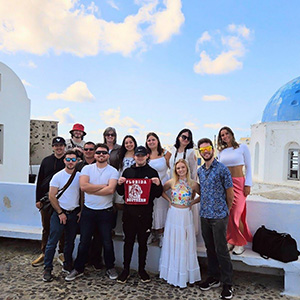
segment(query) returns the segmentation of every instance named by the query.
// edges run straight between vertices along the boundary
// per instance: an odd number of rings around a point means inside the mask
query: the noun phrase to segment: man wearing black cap
[[[41,248],[42,254],[36,259],[32,262],[32,266],[37,267],[35,266],[43,265],[44,261],[44,255],[47,242],[50,231],[50,220],[51,214],[46,210],[42,210],[42,205],[40,200],[49,190],[49,184],[54,174],[61,170],[65,168],[64,160],[65,148],[66,144],[64,138],[60,137],[55,137],[52,141],[53,154],[44,158],[40,166],[37,182],[36,189],[36,208],[40,209],[43,229],[42,234]],[[63,261],[63,244],[64,243],[60,242],[59,249],[59,256],[61,261]]]
[[[150,278],[145,270],[147,250],[147,240],[151,231],[152,223],[153,202],[154,198],[158,198],[162,195],[163,189],[157,171],[148,165],[147,161],[149,157],[146,147],[140,146],[135,149],[135,165],[126,169],[118,180],[117,191],[120,195],[124,195],[125,201],[123,215],[123,230],[125,235],[124,252],[124,269],[117,279],[118,282],[125,283],[129,277],[130,271],[130,264],[136,235],[139,246],[138,252],[139,254],[138,263],[138,273],[142,282],[149,282]]]

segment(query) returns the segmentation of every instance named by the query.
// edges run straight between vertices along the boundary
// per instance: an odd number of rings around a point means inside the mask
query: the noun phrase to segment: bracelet
[[[57,214],[60,215],[64,213],[62,210],[60,213]]]

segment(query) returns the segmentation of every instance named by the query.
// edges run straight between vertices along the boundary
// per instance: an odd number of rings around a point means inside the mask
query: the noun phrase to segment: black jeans
[[[101,239],[103,243],[105,264],[107,269],[113,268],[115,259],[114,250],[111,232],[112,228],[113,208],[98,210],[91,209],[84,206],[81,214],[80,225],[80,242],[78,248],[78,254],[74,266],[77,271],[83,272],[85,264],[88,258],[88,253],[91,241],[95,226],[96,226],[100,234]]]
[[[123,230],[125,235],[124,252],[124,269],[129,270],[130,268],[130,264],[134,245],[135,241],[135,237],[137,236],[138,244],[139,245],[138,252],[139,257],[138,260],[139,264],[138,269],[140,270],[144,270],[146,263],[147,249],[148,251],[147,245],[147,241],[151,230],[152,224],[152,213],[150,216],[144,215],[135,216],[131,215],[127,212],[124,211],[123,216]]]
[[[208,266],[208,276],[213,277],[220,280],[223,284],[232,285],[232,280],[233,270],[230,255],[227,246],[226,234],[228,221],[228,216],[223,219],[208,219],[201,217],[201,224],[202,234],[205,244],[207,252]]]

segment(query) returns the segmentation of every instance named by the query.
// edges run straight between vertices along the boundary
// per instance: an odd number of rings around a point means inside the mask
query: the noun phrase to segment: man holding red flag
[[[149,282],[150,278],[145,270],[147,250],[147,240],[151,231],[152,223],[153,199],[162,196],[163,188],[156,170],[149,166],[147,162],[149,157],[146,147],[140,146],[135,149],[135,164],[131,167],[126,169],[118,180],[117,191],[120,195],[124,195],[125,205],[124,203],[123,220],[123,230],[125,235],[124,252],[124,269],[118,277],[117,281],[125,284],[130,275],[130,265],[135,239],[136,235],[138,241],[139,247],[138,251],[139,255],[138,265],[138,273],[142,282]]]

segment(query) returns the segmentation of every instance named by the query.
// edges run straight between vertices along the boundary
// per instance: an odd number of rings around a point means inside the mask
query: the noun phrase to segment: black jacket
[[[162,195],[163,189],[161,182],[159,186],[152,183],[150,192],[149,201],[148,205],[130,205],[124,204],[124,212],[135,216],[152,215],[153,207],[153,202],[154,198],[158,198]],[[160,178],[157,171],[151,167],[147,163],[144,167],[137,167],[134,165],[127,169],[123,171],[122,177],[129,178],[146,178],[150,179],[154,177]],[[117,191],[120,195],[124,195],[125,191],[124,190],[124,184],[120,185],[117,185]]]
[[[65,166],[64,161],[64,157],[57,159],[53,153],[52,155],[48,156],[43,159],[39,170],[37,182],[36,187],[36,202],[40,201],[41,198],[48,192],[49,192],[49,184],[54,174],[58,172],[63,169],[64,169]]]

